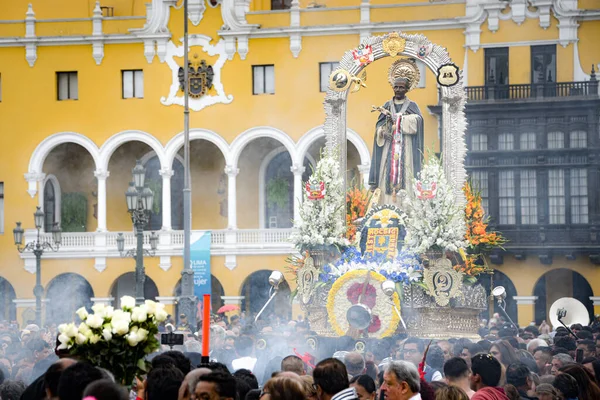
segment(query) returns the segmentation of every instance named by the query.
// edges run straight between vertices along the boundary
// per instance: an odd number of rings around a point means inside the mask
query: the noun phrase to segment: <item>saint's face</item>
[[[407,83],[403,81],[400,81],[395,83],[393,88],[395,96],[398,99],[403,99],[408,91],[408,87]]]

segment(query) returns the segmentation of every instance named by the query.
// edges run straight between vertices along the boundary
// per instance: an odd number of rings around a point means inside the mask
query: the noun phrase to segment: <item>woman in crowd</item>
[[[443,386],[436,390],[435,396],[435,400],[469,400],[469,398],[465,392],[461,389],[455,386]]]
[[[305,400],[306,397],[303,386],[299,378],[294,378],[287,376],[277,376],[268,380],[264,387],[260,400]]]
[[[374,380],[370,376],[366,375],[360,375],[353,377],[350,381],[350,386],[355,388],[359,400],[375,400],[377,392],[376,391],[376,386]]]
[[[303,382],[305,394],[307,400],[318,400],[317,396],[317,392],[314,386],[314,380],[312,376],[310,375],[304,375],[300,377]]]
[[[579,389],[577,382],[570,374],[562,373],[557,375],[554,381],[553,385],[557,391],[559,396],[559,400],[577,400]]]
[[[517,363],[520,361],[513,347],[505,340],[500,340],[495,342],[494,342],[490,349],[489,353],[493,356],[505,367],[513,363]]]
[[[595,382],[591,373],[584,367],[578,364],[571,364],[563,367],[559,370],[561,373],[570,375],[576,380],[579,388],[578,397],[579,400],[595,400],[600,399],[600,389]]]

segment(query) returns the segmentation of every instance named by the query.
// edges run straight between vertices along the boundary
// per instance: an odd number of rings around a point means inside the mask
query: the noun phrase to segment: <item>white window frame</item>
[[[57,101],[78,100],[78,71],[62,71],[60,72],[56,72],[57,92]],[[61,82],[66,78],[66,94],[61,87]]]
[[[499,197],[499,205],[498,224],[503,225],[516,225],[516,204],[515,181],[515,170],[503,170],[498,173]]]
[[[548,172],[548,220],[550,225],[560,225],[566,223],[566,203],[565,180],[565,169],[550,169]]]
[[[570,197],[571,219],[571,224],[589,224],[589,208],[588,185],[587,179],[588,179],[587,168],[574,168],[570,170]]]
[[[498,150],[505,151],[513,150],[514,148],[514,135],[513,133],[503,132],[505,133],[500,133],[498,136]]]
[[[471,173],[471,180],[473,185],[473,189],[479,191],[481,195],[482,205],[484,210],[484,214],[488,215],[489,197],[489,175],[488,171],[484,170],[472,170]]]
[[[144,98],[144,79],[143,70],[140,69],[136,70],[122,70],[122,99],[131,99],[135,98],[140,99]],[[126,75],[128,75],[131,74],[130,79],[126,79]]]
[[[471,135],[471,151],[487,151],[488,149],[488,139],[487,134],[480,133],[476,133]]]
[[[588,140],[587,136],[587,131],[583,130],[575,130],[570,132],[569,137],[569,147],[572,148],[586,148],[587,146]]]
[[[536,141],[536,136],[537,136],[535,132],[524,132],[526,133],[521,133],[519,139],[520,150],[535,150],[537,146]]]
[[[319,62],[319,82],[320,92],[326,92],[329,86],[329,81],[331,73],[335,70],[339,68],[339,62]]]
[[[537,195],[537,174],[535,169],[524,169],[520,171],[520,193],[521,225],[537,225],[539,222],[538,218]]]
[[[548,132],[547,137],[547,148],[550,149],[562,149],[565,147],[564,144],[564,132],[560,131],[551,131],[553,132]]]
[[[253,95],[259,95],[268,94],[270,95],[275,94],[275,79],[274,64],[267,64],[263,65],[252,65],[252,79]],[[260,73],[262,70],[262,88],[258,87],[257,81],[255,78],[257,73]],[[267,83],[269,75],[268,70],[272,72],[270,76],[272,79],[271,85],[273,89],[271,91],[267,90],[269,85]]]

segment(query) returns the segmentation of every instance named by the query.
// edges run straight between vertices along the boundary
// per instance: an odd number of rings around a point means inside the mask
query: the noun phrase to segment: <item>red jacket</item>
[[[509,400],[509,398],[504,394],[504,390],[502,388],[492,387],[486,387],[477,391],[471,400]]]

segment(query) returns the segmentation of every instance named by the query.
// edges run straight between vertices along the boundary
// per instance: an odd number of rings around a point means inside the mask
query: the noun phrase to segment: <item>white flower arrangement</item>
[[[336,156],[323,151],[322,156],[309,180],[311,184],[319,185],[320,181],[324,183],[324,198],[313,200],[309,199],[309,194],[305,191],[303,195],[303,202],[300,209],[300,221],[295,221],[296,229],[290,239],[302,251],[315,247],[328,246],[347,247],[349,243],[345,236],[346,229],[345,224],[345,195],[339,169],[339,163]]]
[[[410,188],[410,192],[403,191],[404,202],[406,235],[404,243],[406,249],[416,254],[421,254],[431,249],[456,252],[467,246],[465,239],[466,226],[464,220],[464,210],[457,206],[454,192],[448,183],[440,160],[431,154]]]
[[[83,307],[75,311],[82,321],[78,327],[75,323],[61,324],[58,328],[60,334],[58,338],[60,344],[58,350],[67,350],[72,354],[86,360],[94,365],[110,370],[119,382],[129,386],[133,382],[133,377],[146,371],[145,356],[157,350],[161,346],[155,336],[158,332],[158,324],[166,320],[168,315],[162,304],[146,299],[144,304],[136,306],[134,297],[125,296],[120,299],[121,309],[116,310],[111,306],[97,304],[92,307],[93,315]]]

